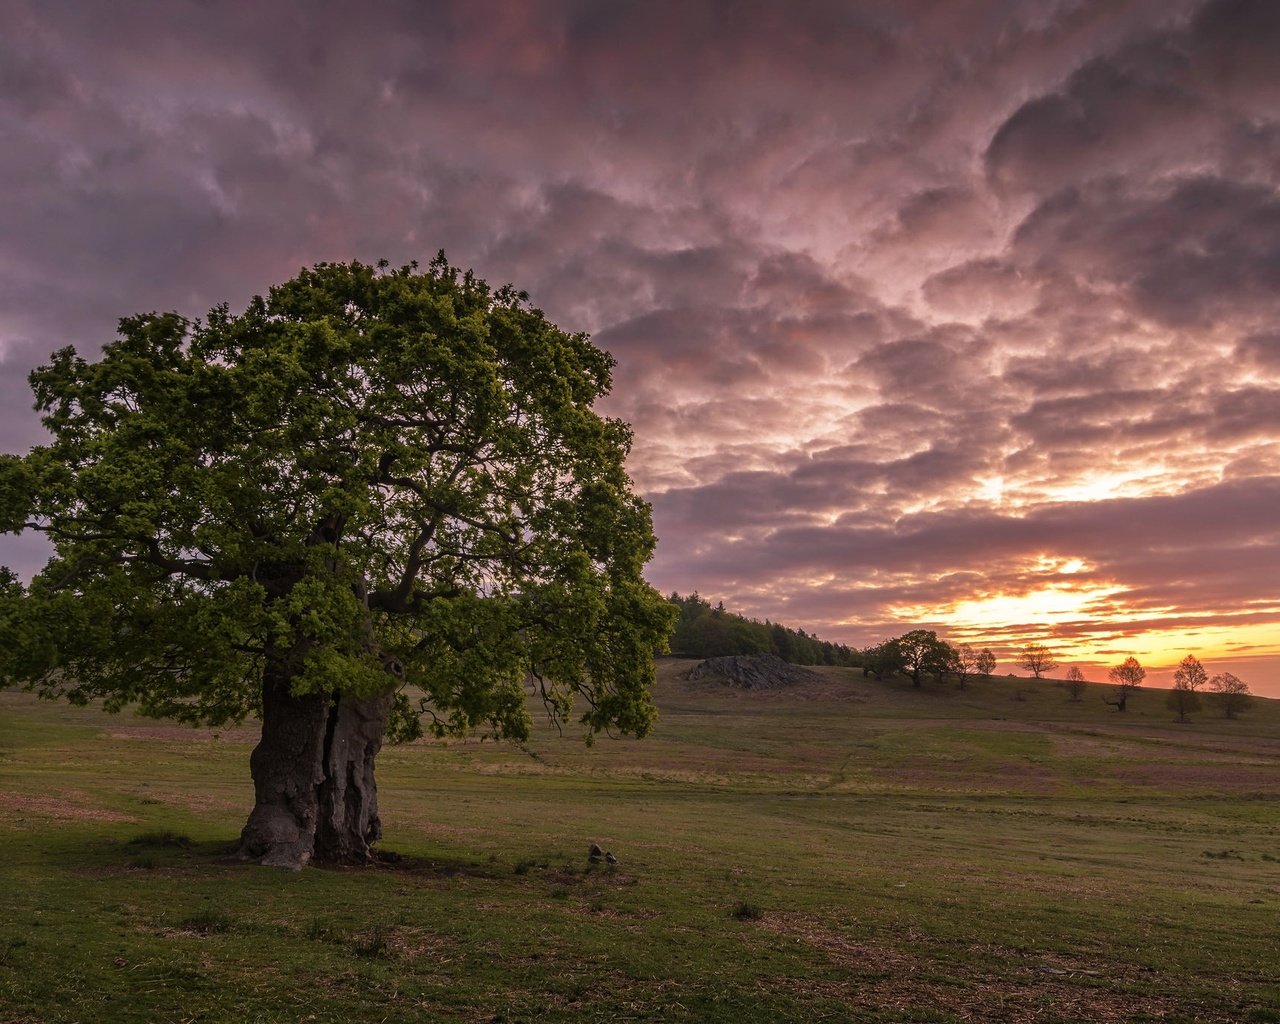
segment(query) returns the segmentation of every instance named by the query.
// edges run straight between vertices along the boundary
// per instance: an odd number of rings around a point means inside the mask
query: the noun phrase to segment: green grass
[[[679,662],[666,662],[656,693],[663,717],[653,738],[585,745],[545,729],[525,749],[475,742],[387,748],[380,761],[380,797],[387,847],[403,857],[390,868],[283,873],[227,859],[253,795],[247,765],[253,730],[197,731],[0,693],[0,1024],[68,1024],[72,1022],[615,1021],[1267,1021],[1280,1003],[1280,702],[1262,701],[1236,722],[1199,713],[1191,726],[1174,724],[1159,692],[1139,693],[1125,716],[1103,705],[1095,688],[1077,705],[1052,683],[997,680],[967,690],[865,681],[854,671],[828,670],[821,685],[758,695],[678,679]],[[618,855],[617,868],[587,863],[592,841]]]

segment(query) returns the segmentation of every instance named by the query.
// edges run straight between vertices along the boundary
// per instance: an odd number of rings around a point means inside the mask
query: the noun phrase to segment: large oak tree
[[[532,689],[558,722],[577,714],[588,738],[601,729],[642,736],[653,722],[653,654],[669,634],[672,612],[641,576],[654,545],[649,507],[633,493],[624,468],[630,430],[591,408],[610,389],[612,359],[582,336],[558,329],[511,287],[497,289],[449,265],[441,254],[427,270],[322,263],[251,302],[241,315],[216,307],[203,322],[163,313],[129,317],[95,362],[66,347],[30,377],[52,443],[0,461],[0,530],[38,529],[51,539],[57,554],[27,588],[0,572],[0,667],[5,678],[49,695],[213,726],[260,715],[263,735],[250,760],[256,800],[241,837],[242,856],[273,865],[370,861],[380,831],[373,762],[385,737],[462,734],[478,728],[516,739],[529,734],[526,694]]]

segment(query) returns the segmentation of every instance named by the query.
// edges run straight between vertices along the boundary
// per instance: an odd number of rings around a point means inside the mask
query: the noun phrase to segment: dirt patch
[[[583,907],[580,911],[583,915],[598,918],[621,921],[639,921],[654,920],[662,916],[658,910],[651,908],[646,908],[634,910],[620,910],[616,908],[600,907]]]
[[[1133,764],[1111,770],[1110,774],[1118,784],[1150,787],[1184,792],[1227,793],[1238,795],[1280,795],[1280,777],[1273,766],[1259,766],[1235,763],[1180,763],[1167,761],[1153,764]]]
[[[142,803],[154,803],[191,811],[202,817],[209,817],[217,814],[248,813],[248,803],[246,799],[233,799],[211,795],[207,792],[195,791],[174,793],[170,792],[159,792],[149,789],[139,791],[135,794]]]
[[[1124,743],[1121,739],[1076,733],[1051,733],[1045,730],[1052,743],[1055,756],[1065,758],[1112,758],[1130,756],[1133,752],[1133,745]]]
[[[107,733],[111,739],[132,740],[149,740],[170,742],[207,744],[215,742],[244,743],[256,743],[260,737],[260,728],[257,724],[227,727],[218,729],[144,722],[127,721],[115,722]]]
[[[6,816],[21,817],[29,814],[52,819],[109,822],[135,822],[139,819],[131,815],[96,805],[88,795],[76,790],[69,790],[60,795],[32,795],[9,792],[0,792],[0,813]]]
[[[448,955],[458,944],[454,938],[418,929],[406,929],[396,928],[388,938],[386,943],[393,954],[409,959],[429,958],[433,961],[447,963],[453,958]]]
[[[908,763],[901,766],[874,768],[871,772],[872,777],[901,788],[949,794],[991,794],[1022,793],[1036,795],[1050,795],[1058,789],[1058,780],[1049,769],[1031,765],[1005,765],[985,771],[975,770],[971,764],[959,762],[947,767],[939,767],[933,759],[919,759],[926,762],[922,767]]]
[[[970,968],[842,935],[823,923],[806,915],[768,914],[759,924],[764,930],[822,951],[834,965],[850,973],[850,978],[838,980],[763,978],[756,983],[762,991],[793,991],[798,998],[819,995],[846,1003],[851,1010],[914,1012],[931,1011],[967,1022],[998,1022],[1002,1024],[1037,1024],[1042,1021],[1085,1020],[1098,1024],[1120,1024],[1144,1017],[1157,1020],[1189,1014],[1198,1021],[1225,1024],[1233,1019],[1184,1006],[1176,1000],[1129,989],[1140,973],[1123,965],[1101,964],[1058,954],[1034,955],[991,947],[974,948],[974,960],[989,961],[994,955],[1008,965],[999,975],[976,965]]]

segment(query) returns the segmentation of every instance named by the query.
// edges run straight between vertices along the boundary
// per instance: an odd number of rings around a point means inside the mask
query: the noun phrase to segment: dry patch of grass
[[[761,991],[783,990],[808,997],[820,995],[846,1003],[851,1009],[908,1014],[928,1010],[932,1019],[995,1024],[1038,1024],[1051,1021],[1076,1020],[1102,1024],[1126,1024],[1136,1019],[1163,1019],[1186,1008],[1184,1003],[1169,997],[1133,990],[1135,980],[1147,987],[1154,981],[1132,967],[1051,954],[1027,954],[991,946],[972,946],[972,965],[953,958],[945,964],[914,953],[843,935],[810,915],[769,913],[758,925],[767,932],[816,948],[851,976],[843,980],[761,977],[756,984]],[[1228,1023],[1232,1017],[1210,1013],[1196,1016],[1196,1021]],[[999,971],[989,968],[993,961],[1003,964]]]
[[[10,818],[21,818],[27,815],[66,821],[117,822],[135,822],[140,819],[132,815],[106,808],[94,802],[91,796],[77,790],[67,790],[58,795],[7,792],[0,790],[0,815]]]
[[[132,741],[139,740],[169,742],[186,745],[195,744],[205,745],[221,741],[236,743],[256,743],[260,735],[260,728],[256,723],[215,729],[163,723],[129,717],[114,719],[108,735],[111,739]]]

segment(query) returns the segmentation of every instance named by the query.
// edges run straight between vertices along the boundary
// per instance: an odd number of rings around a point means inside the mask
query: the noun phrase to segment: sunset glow
[[[1115,621],[1115,610],[1105,607],[1102,600],[1122,591],[1117,587],[1093,586],[1074,586],[1062,584],[1021,594],[1001,594],[979,599],[962,601],[950,607],[924,606],[896,609],[903,619],[935,621],[943,619],[952,623],[956,632],[974,635],[986,635],[983,631],[1002,630],[1018,624],[1034,623],[1049,629],[1068,623],[1096,617],[1104,610],[1110,621]]]

